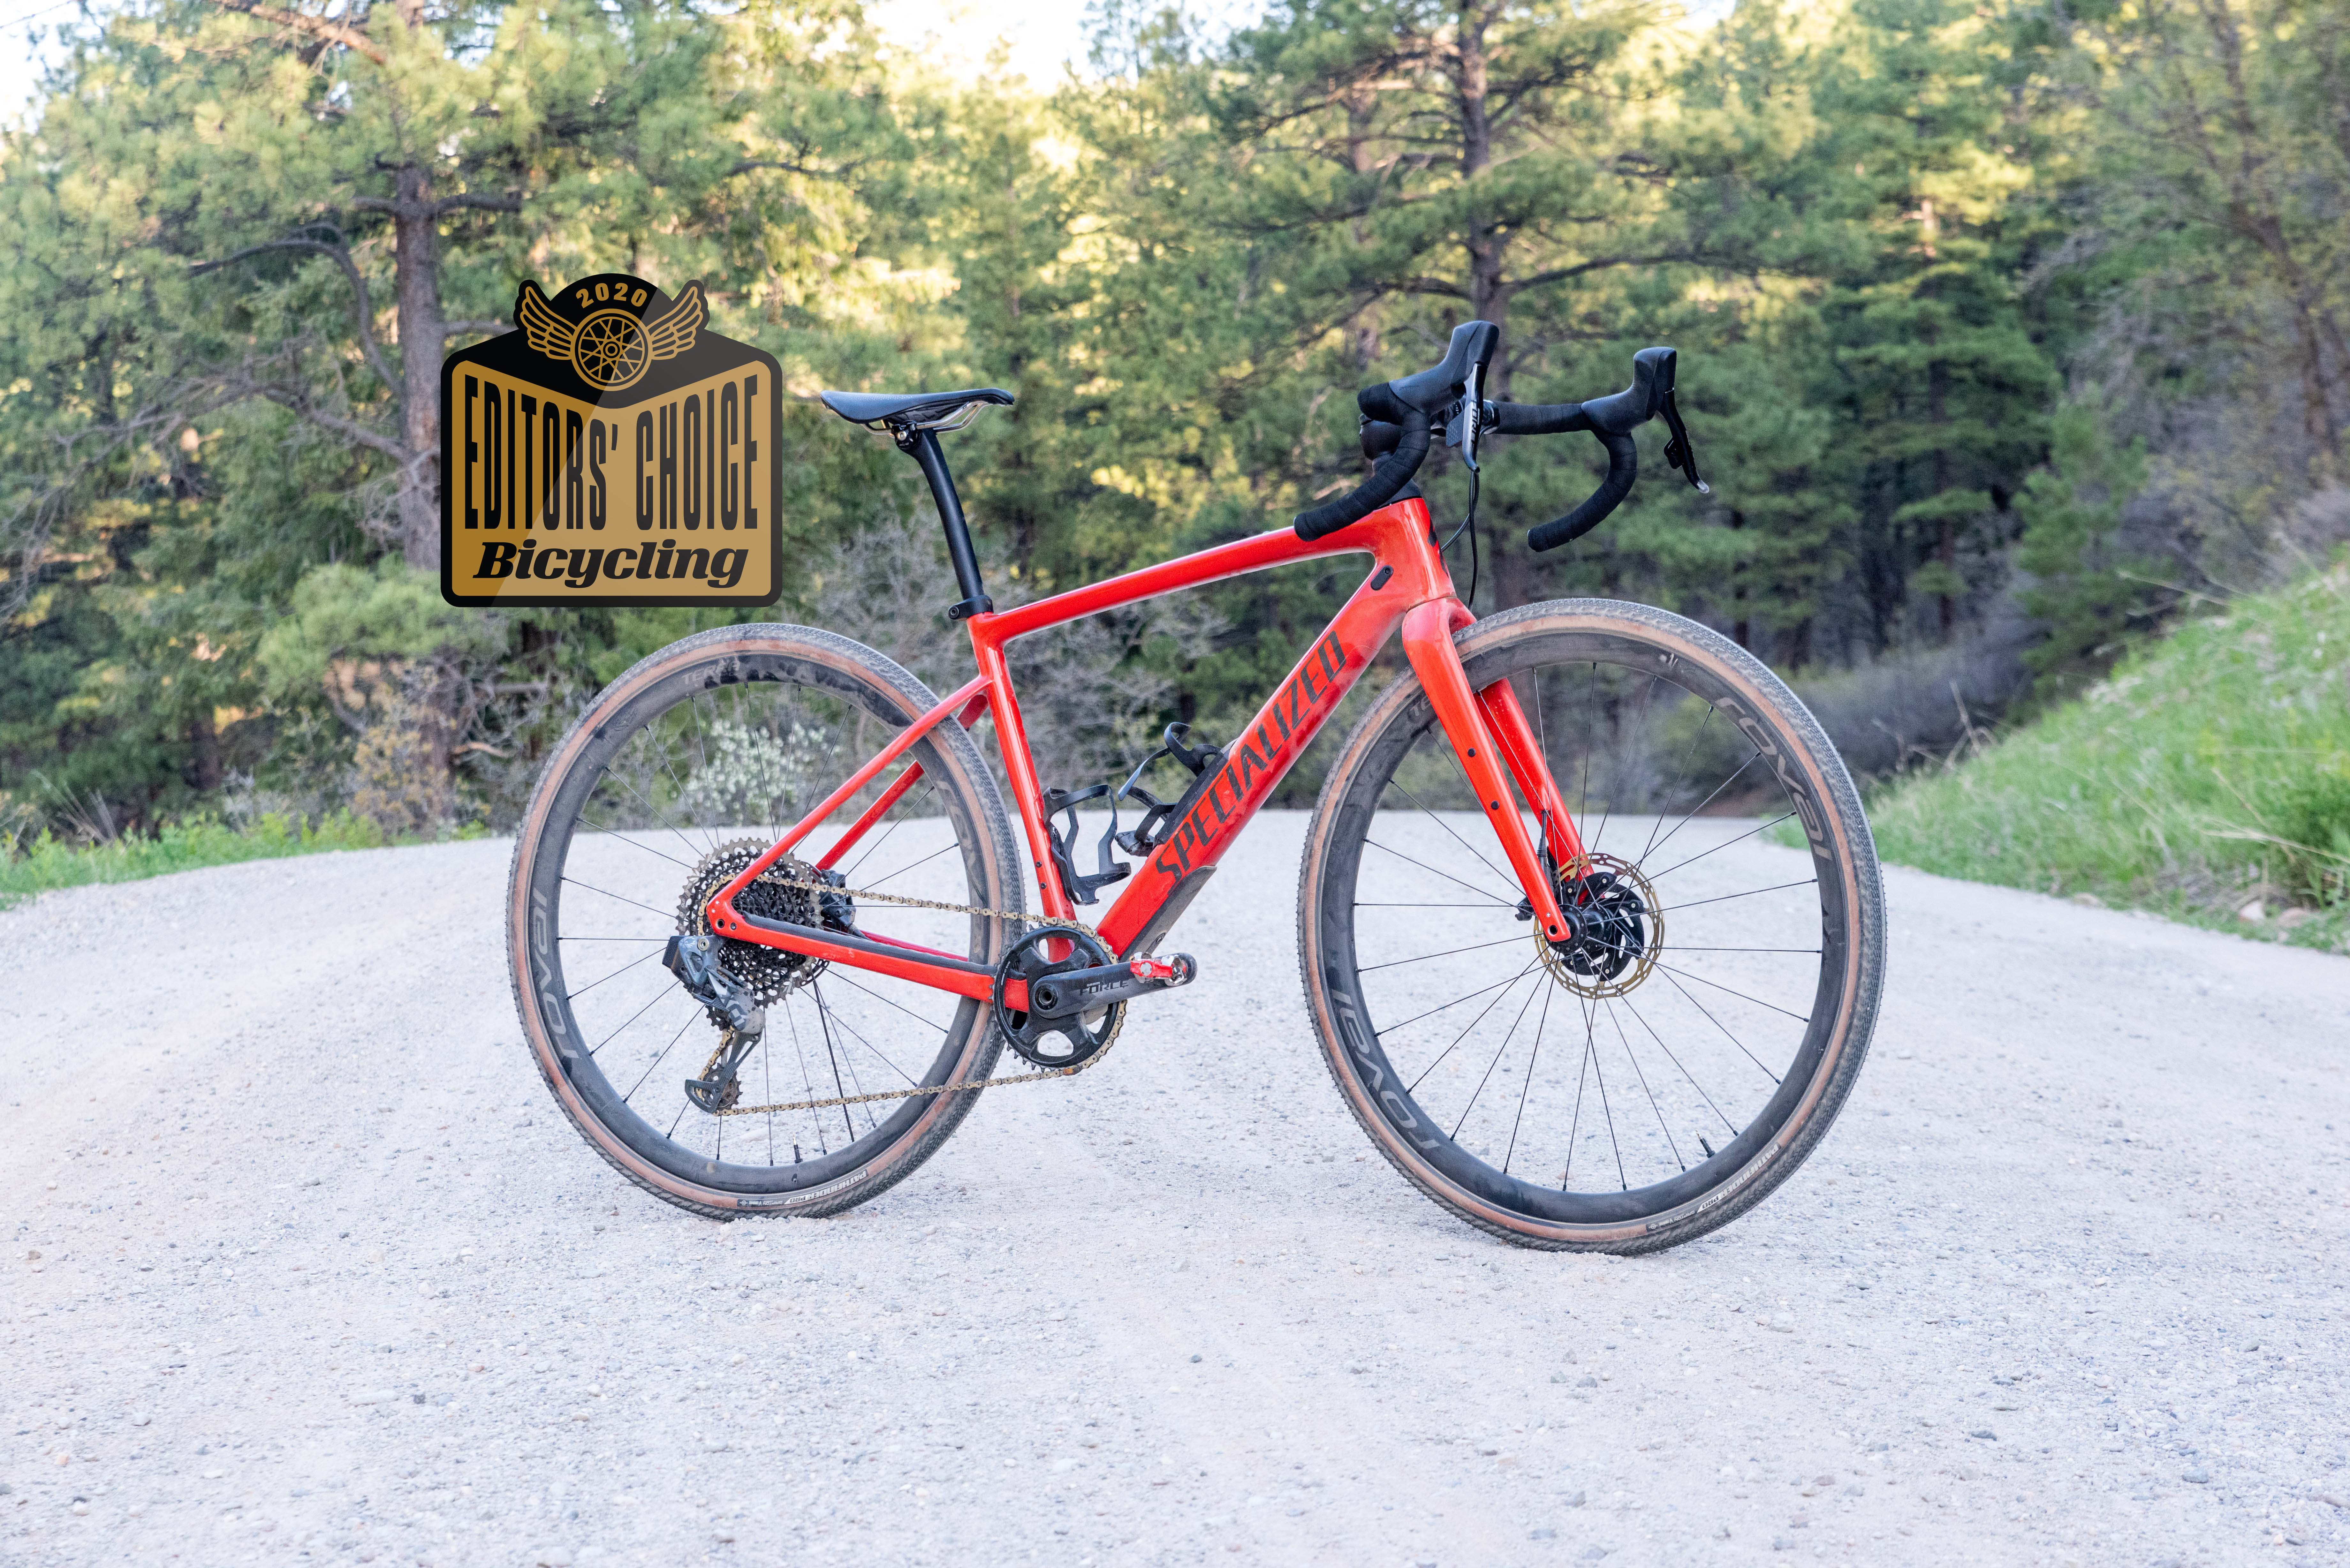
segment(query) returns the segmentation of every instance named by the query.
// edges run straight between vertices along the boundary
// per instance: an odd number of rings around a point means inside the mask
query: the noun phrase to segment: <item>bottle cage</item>
[[[1096,889],[1130,876],[1131,866],[1113,859],[1112,846],[1140,858],[1167,840],[1193,805],[1211,787],[1227,757],[1224,750],[1210,745],[1194,748],[1187,743],[1192,732],[1187,723],[1168,724],[1162,734],[1162,746],[1145,758],[1116,790],[1107,782],[1076,792],[1046,788],[1047,816],[1061,816],[1066,826],[1048,821],[1053,857],[1073,901],[1084,906],[1097,903]],[[1111,821],[1097,844],[1097,874],[1084,877],[1076,872],[1072,855],[1077,829],[1076,806],[1108,795]],[[1189,771],[1194,781],[1174,802],[1161,801],[1139,783],[1152,764],[1170,756]],[[1120,801],[1139,802],[1145,812],[1132,831],[1119,831],[1118,809]]]
[[[1110,848],[1117,831],[1116,806],[1113,801],[1111,824],[1101,838],[1097,852],[1098,875],[1082,876],[1076,872],[1071,853],[1077,829],[1076,806],[1108,794],[1112,786],[1105,782],[1074,793],[1049,786],[1045,791],[1049,834],[1053,857],[1066,888],[1077,905],[1096,904],[1096,889],[1130,876],[1131,866],[1113,860]],[[1048,819],[1054,815],[1065,816],[1066,827]]]

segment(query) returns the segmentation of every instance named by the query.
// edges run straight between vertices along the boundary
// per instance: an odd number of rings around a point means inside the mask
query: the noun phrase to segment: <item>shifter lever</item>
[[[1665,455],[1669,465],[1683,472],[1690,483],[1701,494],[1711,494],[1710,487],[1699,475],[1690,437],[1678,409],[1674,394],[1669,390],[1664,396],[1660,410],[1671,433]]]

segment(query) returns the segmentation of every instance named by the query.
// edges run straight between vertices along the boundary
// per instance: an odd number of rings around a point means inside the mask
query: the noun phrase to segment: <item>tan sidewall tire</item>
[[[702,1184],[655,1162],[601,1121],[574,1079],[573,1019],[560,999],[559,965],[546,908],[547,889],[561,867],[544,859],[562,848],[552,837],[568,826],[554,820],[571,773],[629,705],[686,670],[700,670],[715,684],[732,684],[753,668],[774,668],[779,659],[848,686],[904,722],[935,707],[937,699],[912,674],[870,649],[818,628],[760,624],[717,628],[684,639],[639,662],[599,694],[552,753],[517,831],[507,898],[510,973],[525,1040],[550,1092],[588,1144],[625,1177],[671,1203],[716,1218],[754,1213],[810,1216],[835,1213],[870,1199],[912,1172],[969,1114],[978,1092],[932,1095],[912,1123],[852,1170],[796,1191],[748,1193]],[[983,907],[1016,911],[1024,908],[1024,884],[1001,796],[970,734],[951,720],[916,747],[951,806],[966,819]],[[984,1077],[993,1068],[1001,1043],[985,1007],[970,1002],[957,1014],[962,1045],[946,1079],[959,1083]]]
[[[1305,847],[1299,897],[1300,957],[1308,1004],[1330,1071],[1355,1117],[1390,1162],[1431,1199],[1478,1227],[1518,1244],[1551,1249],[1645,1252],[1678,1244],[1717,1229],[1758,1202],[1794,1172],[1831,1125],[1865,1057],[1881,992],[1885,940],[1883,895],[1873,840],[1849,774],[1814,718],[1769,669],[1742,648],[1695,622],[1648,607],[1607,600],[1560,600],[1523,607],[1478,622],[1454,639],[1472,678],[1525,640],[1563,635],[1625,639],[1705,670],[1746,713],[1731,716],[1763,752],[1793,801],[1815,807],[1804,822],[1824,888],[1831,877],[1845,915],[1842,961],[1823,977],[1834,981],[1835,1004],[1798,1096],[1771,1135],[1718,1181],[1678,1205],[1638,1220],[1585,1224],[1542,1219],[1502,1206],[1446,1171],[1395,1122],[1412,1114],[1407,1097],[1366,1079],[1382,1059],[1358,1044],[1370,1037],[1347,985],[1336,983],[1332,961],[1345,956],[1326,929],[1324,908],[1342,810],[1375,751],[1414,702],[1425,702],[1416,678],[1406,676],[1382,694],[1348,737],[1325,784]]]

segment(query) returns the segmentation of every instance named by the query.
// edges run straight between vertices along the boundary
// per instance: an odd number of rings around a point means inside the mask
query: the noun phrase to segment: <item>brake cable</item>
[[[1482,467],[1477,455],[1486,421],[1486,406],[1482,400],[1482,365],[1471,369],[1461,398],[1446,413],[1444,433],[1445,444],[1458,447],[1471,477],[1471,494],[1464,517],[1440,547],[1440,555],[1446,553],[1465,530],[1469,535],[1471,566],[1469,590],[1462,602],[1472,610],[1481,568],[1481,545],[1474,525],[1482,491]]]
[[[1481,472],[1473,463],[1470,469],[1471,489],[1466,514],[1461,521],[1445,539],[1440,548],[1440,555],[1448,551],[1465,530],[1469,535],[1471,566],[1469,589],[1462,602],[1473,610],[1473,602],[1479,582],[1481,557],[1478,536],[1473,526],[1478,508],[1481,490]]]

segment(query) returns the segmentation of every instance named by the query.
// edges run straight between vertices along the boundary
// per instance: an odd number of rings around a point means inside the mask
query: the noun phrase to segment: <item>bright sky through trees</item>
[[[1023,0],[1016,5],[983,5],[968,0],[879,0],[868,13],[886,36],[904,47],[928,52],[932,61],[961,76],[982,70],[997,39],[1007,45],[1009,65],[1040,88],[1048,89],[1058,80],[1065,61],[1085,67],[1086,0]],[[0,0],[0,119],[15,119],[34,94],[43,64],[57,55],[54,28],[75,19],[78,0]],[[932,38],[939,47],[924,49]]]

